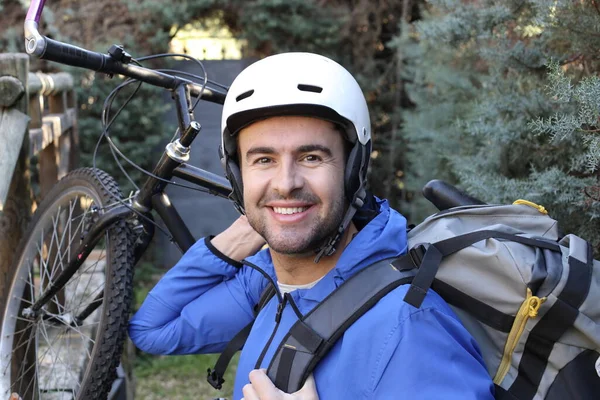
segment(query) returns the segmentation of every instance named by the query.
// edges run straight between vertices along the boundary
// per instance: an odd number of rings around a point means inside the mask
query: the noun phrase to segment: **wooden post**
[[[50,144],[41,150],[38,156],[39,164],[39,177],[41,197],[43,199],[60,177],[59,174],[59,165],[58,165],[60,153],[59,152],[59,138],[55,138]],[[58,95],[50,95],[47,97],[48,103],[48,112],[51,114],[60,114],[65,111],[60,100],[61,96],[60,92]]]
[[[70,134],[70,144],[71,150],[69,154],[69,170],[75,170],[79,165],[79,140],[78,121],[76,117],[74,119],[72,128]],[[78,109],[77,104],[77,99],[75,90],[69,90],[67,93],[67,107],[73,109],[76,113]]]
[[[65,73],[48,74],[38,73],[29,73],[29,90],[31,98],[29,113],[31,118],[30,127],[30,137],[32,149],[31,155],[36,157],[37,163],[37,168],[33,170],[37,175],[33,182],[40,184],[34,190],[36,200],[44,198],[56,182],[77,166],[78,143],[75,100],[72,75]]]
[[[26,123],[18,129],[23,129],[22,136],[22,143],[10,183],[7,196],[0,213],[0,305],[4,306],[6,299],[7,274],[12,264],[16,249],[29,220],[31,212],[30,181],[28,160],[29,154],[29,142]],[[25,54],[0,54],[0,75],[5,83],[10,81],[15,83],[14,77],[22,84],[22,93],[18,96],[14,96],[11,101],[8,91],[0,90],[0,94],[4,100],[0,99],[0,135],[4,135],[10,130],[5,117],[10,114],[20,116],[21,120],[28,114],[28,81],[29,57]],[[0,143],[0,159],[6,159],[9,150],[6,143]],[[8,84],[2,87],[17,87],[17,85]]]

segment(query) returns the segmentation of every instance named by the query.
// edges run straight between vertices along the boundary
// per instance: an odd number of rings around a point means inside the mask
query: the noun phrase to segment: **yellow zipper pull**
[[[537,209],[540,213],[548,215],[548,211],[542,206],[532,202],[526,200],[520,199],[519,199],[515,201],[514,200],[513,205],[526,205]]]
[[[546,300],[546,298],[541,298],[532,295],[531,289],[527,288],[526,298],[521,305],[516,315],[511,329],[508,336],[501,361],[493,381],[498,385],[500,384],[508,372],[510,368],[513,353],[525,328],[527,321],[531,318],[537,317],[540,307]]]
[[[539,310],[541,306],[546,300],[546,298],[540,298],[536,296],[532,296],[527,299],[528,305],[527,311],[528,317],[532,318],[537,317],[538,313]],[[531,292],[531,291],[528,287],[528,296]]]

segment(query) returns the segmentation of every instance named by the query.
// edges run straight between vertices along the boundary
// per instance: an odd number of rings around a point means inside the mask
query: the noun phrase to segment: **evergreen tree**
[[[404,146],[400,132],[401,119],[395,111],[411,105],[403,89],[403,79],[396,68],[402,61],[400,49],[394,48],[392,40],[399,32],[401,20],[408,22],[418,18],[418,8],[410,1],[395,0],[387,1],[359,0],[355,1],[337,0],[318,1],[314,0],[255,0],[244,2],[239,11],[236,27],[241,36],[248,39],[250,55],[262,56],[284,51],[308,51],[320,53],[341,63],[356,77],[366,95],[370,110],[374,142],[370,172],[370,189],[377,195],[389,198],[393,205],[397,205],[405,193],[403,184],[404,164]]]
[[[409,55],[404,70],[405,77],[411,81],[407,92],[417,108],[404,114],[404,134],[409,143],[408,163],[410,171],[407,183],[416,193],[428,179],[441,178],[457,184],[472,194],[489,203],[505,203],[524,198],[543,205],[559,220],[564,231],[578,233],[593,243],[600,252],[600,183],[598,130],[600,111],[598,100],[599,34],[600,11],[595,1],[583,2],[534,0],[528,1],[490,1],[466,2],[454,0],[437,0],[424,7],[424,19],[412,25],[412,34],[396,40],[395,45],[404,47]],[[432,211],[421,198],[409,205],[412,218],[418,220]]]

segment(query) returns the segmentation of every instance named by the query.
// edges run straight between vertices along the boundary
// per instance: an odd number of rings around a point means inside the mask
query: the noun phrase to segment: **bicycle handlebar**
[[[441,211],[443,211],[453,207],[473,205],[484,205],[486,203],[463,192],[457,188],[441,180],[431,180],[423,187],[423,196],[426,198]]]
[[[226,94],[213,88],[203,87],[187,79],[171,75],[140,66],[122,62],[109,54],[103,54],[45,37],[38,32],[38,22],[46,0],[32,0],[24,25],[25,39],[25,46],[27,53],[38,58],[87,69],[112,75],[119,74],[156,86],[173,90],[182,84],[186,84],[190,89],[190,94],[196,97],[201,96],[203,100],[223,105]]]

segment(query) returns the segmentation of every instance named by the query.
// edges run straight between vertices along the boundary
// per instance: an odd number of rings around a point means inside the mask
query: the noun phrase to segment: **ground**
[[[180,400],[207,400],[222,397],[232,400],[233,384],[238,356],[235,357],[226,374],[223,390],[219,391],[211,387],[206,380],[207,369],[213,367],[219,355],[162,356],[156,357],[143,355],[145,356],[138,356],[134,370],[137,382],[136,387],[136,399],[153,400],[175,399]]]

